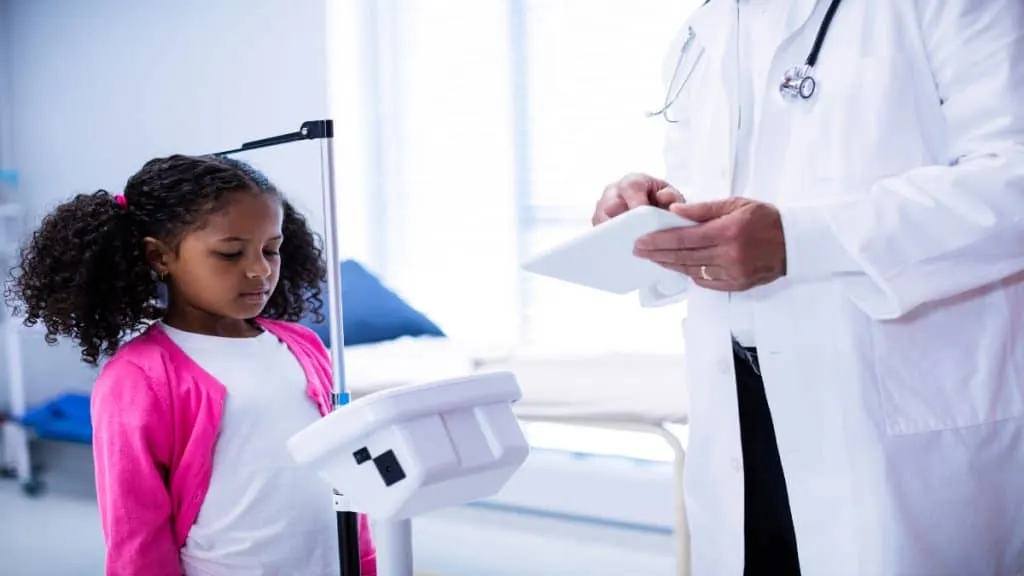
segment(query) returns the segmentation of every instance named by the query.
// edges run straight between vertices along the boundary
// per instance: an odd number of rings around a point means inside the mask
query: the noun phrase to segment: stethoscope
[[[813,73],[825,38],[841,0],[832,0],[816,35],[814,43],[804,63],[790,68],[784,72],[779,91],[783,96],[793,100],[799,99],[810,100],[816,92],[817,83]],[[648,113],[649,116],[663,116],[668,123],[678,122],[668,117],[668,112],[681,94],[696,66],[696,62],[687,68],[686,74],[681,80],[677,89],[673,89],[684,63],[692,48],[696,34],[691,26],[683,44],[670,81],[663,105],[659,110]],[[703,53],[702,47],[696,57],[698,59]],[[711,1],[705,0],[704,7]]]

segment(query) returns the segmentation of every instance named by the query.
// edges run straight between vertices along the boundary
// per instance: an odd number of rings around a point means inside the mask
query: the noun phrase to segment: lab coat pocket
[[[1016,345],[1020,322],[1012,313],[1005,293],[1000,290],[990,290],[927,307],[901,319],[875,323],[873,329],[876,368],[881,402],[887,431],[891,434],[910,434],[974,426],[1024,416],[1024,352]]]

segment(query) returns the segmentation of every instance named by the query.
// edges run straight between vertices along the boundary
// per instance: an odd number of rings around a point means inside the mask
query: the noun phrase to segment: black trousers
[[[734,342],[734,359],[738,400],[744,475],[745,535],[745,576],[796,576],[800,574],[795,533],[785,480],[777,445],[775,432],[755,349],[741,347]]]

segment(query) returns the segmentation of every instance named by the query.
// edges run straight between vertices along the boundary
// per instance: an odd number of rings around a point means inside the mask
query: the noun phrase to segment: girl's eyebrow
[[[229,242],[243,242],[248,241],[251,239],[237,236],[230,236],[218,239],[218,241]],[[283,235],[277,235],[275,236],[268,239],[270,240],[281,240],[283,237]]]

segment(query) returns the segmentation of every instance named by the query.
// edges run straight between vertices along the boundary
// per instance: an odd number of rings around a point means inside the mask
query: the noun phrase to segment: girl
[[[107,549],[108,576],[335,575],[339,573],[335,514],[329,487],[315,475],[294,465],[284,445],[289,437],[331,409],[330,360],[322,343],[311,331],[294,323],[309,310],[318,313],[325,268],[320,248],[305,220],[263,175],[237,159],[177,156],[152,160],[128,181],[123,196],[102,191],[77,196],[46,217],[24,250],[8,295],[30,326],[42,322],[50,344],[59,336],[71,337],[81,347],[83,361],[94,365],[108,355],[92,394],[95,467],[100,512]],[[363,576],[375,576],[375,552],[365,517],[359,518]]]

